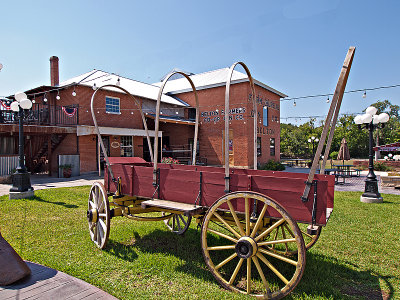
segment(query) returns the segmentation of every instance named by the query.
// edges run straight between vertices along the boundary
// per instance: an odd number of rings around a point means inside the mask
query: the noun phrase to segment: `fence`
[[[12,173],[10,172],[17,167],[19,162],[19,158],[16,154],[15,156],[0,156],[0,176],[8,175]]]
[[[24,123],[34,125],[55,125],[72,126],[78,124],[79,116],[79,105],[59,106],[53,106],[35,103],[33,105],[31,110],[25,112],[25,116]],[[0,111],[0,123],[18,123],[17,113],[10,110],[2,109]]]

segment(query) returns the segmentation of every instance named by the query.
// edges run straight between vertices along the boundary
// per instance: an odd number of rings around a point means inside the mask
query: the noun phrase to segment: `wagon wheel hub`
[[[97,222],[98,218],[98,210],[96,209],[91,209],[87,211],[87,217],[89,222]]]
[[[253,238],[245,236],[240,238],[235,247],[236,252],[238,256],[238,257],[246,259],[249,258],[253,257],[257,252],[258,248],[257,244],[254,240]]]

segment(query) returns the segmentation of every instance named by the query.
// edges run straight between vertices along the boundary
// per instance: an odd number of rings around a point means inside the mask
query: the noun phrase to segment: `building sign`
[[[220,110],[215,110],[211,111],[207,111],[201,112],[201,117],[203,122],[206,123],[213,122],[215,123],[221,121],[225,121],[225,114],[224,110],[218,111]],[[235,120],[244,120],[244,113],[246,112],[246,108],[244,107],[240,107],[238,108],[233,108],[229,110],[229,119],[230,121]]]

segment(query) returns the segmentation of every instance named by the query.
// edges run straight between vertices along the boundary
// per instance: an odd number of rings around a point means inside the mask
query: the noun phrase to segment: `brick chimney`
[[[54,56],[50,57],[50,72],[51,86],[58,86],[59,84],[59,59],[57,56]]]

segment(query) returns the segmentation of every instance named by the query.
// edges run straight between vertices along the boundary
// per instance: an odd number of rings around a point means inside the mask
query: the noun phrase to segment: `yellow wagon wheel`
[[[279,299],[290,293],[300,281],[305,267],[305,247],[302,235],[297,224],[284,209],[274,200],[261,194],[252,192],[235,192],[226,195],[217,200],[208,210],[203,221],[201,235],[202,252],[206,263],[210,271],[220,284],[230,290],[262,298],[273,299]],[[271,251],[268,247],[285,243],[297,248],[296,257],[289,258]],[[270,233],[285,222],[293,233],[294,237],[273,240]],[[270,214],[277,218],[278,222],[271,222]],[[251,211],[257,206],[256,215]]]
[[[187,215],[181,214],[172,214],[169,218],[164,220],[164,222],[168,229],[174,233],[179,234],[177,235],[182,235],[186,232],[190,225],[192,217],[191,215],[185,216]]]
[[[306,251],[310,249],[317,241],[321,233],[322,227],[318,226],[315,234],[311,234],[307,233],[308,224],[304,224],[298,223],[298,226],[302,234],[305,245]],[[293,232],[288,225],[287,222],[283,222],[280,226],[276,227],[265,240],[269,240],[270,239],[274,240],[279,239],[293,238],[295,236]],[[277,245],[273,244],[267,247],[273,252],[287,256],[291,256],[297,254],[297,249],[292,245],[288,243],[285,243]]]
[[[107,243],[109,235],[110,229],[110,211],[108,198],[106,190],[103,184],[99,182],[95,182],[91,187],[88,201],[88,208],[87,215],[89,226],[89,230],[90,236],[92,240],[100,249],[104,249]]]

